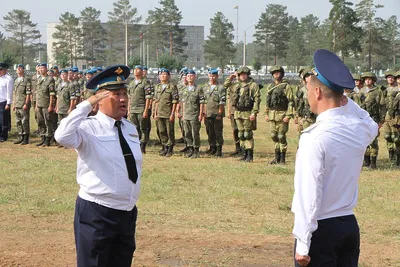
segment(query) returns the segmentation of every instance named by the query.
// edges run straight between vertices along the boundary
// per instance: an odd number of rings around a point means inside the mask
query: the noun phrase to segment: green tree
[[[252,64],[253,70],[255,70],[258,74],[259,69],[260,71],[262,67],[262,65],[261,61],[257,58],[255,58],[252,60]]]
[[[2,26],[7,32],[11,33],[10,39],[15,42],[15,43],[18,48],[18,53],[20,56],[20,61],[23,65],[25,62],[25,57],[28,51],[29,46],[32,41],[40,38],[41,36],[36,24],[31,21],[30,13],[24,10],[14,9],[6,14],[3,18],[6,23]]]
[[[126,33],[127,28],[128,41],[127,39],[129,49],[131,50],[139,46],[137,41],[139,38],[139,27],[136,25],[143,19],[139,15],[137,9],[130,4],[130,0],[119,0],[113,3],[113,11],[108,12],[108,41],[109,53],[113,62],[107,62],[107,64],[123,63],[125,62],[124,58]]]
[[[312,56],[317,49],[320,48],[316,40],[316,36],[319,34],[319,30],[320,24],[319,18],[311,14],[304,16],[300,20],[300,29],[303,40],[304,49],[305,53],[304,53],[306,57]],[[326,32],[325,35],[324,39],[326,39]]]
[[[80,17],[80,21],[82,26],[82,33],[85,37],[85,41],[83,44],[83,56],[86,60],[89,65],[94,66],[99,65],[103,65],[104,58],[103,54],[105,47],[105,40],[106,32],[104,28],[102,27],[100,19],[101,11],[97,10],[92,7],[87,7],[81,11]]]
[[[299,66],[304,65],[304,41],[302,33],[300,28],[300,24],[297,18],[290,16],[289,19],[289,27],[290,35],[287,53],[286,58],[287,65],[295,68]]]
[[[160,55],[157,61],[157,66],[160,68],[165,68],[170,70],[181,69],[183,66],[183,62],[181,58],[173,56],[171,56],[167,54],[162,54],[164,55]]]
[[[274,64],[277,64],[277,60],[278,58],[282,59],[286,57],[286,51],[288,47],[289,35],[289,29],[288,25],[289,21],[288,13],[286,11],[287,7],[282,5],[276,4],[268,4],[265,11],[261,15],[259,21],[256,26],[256,34],[255,32],[256,41],[263,50],[264,58],[267,66],[270,56],[273,56]]]
[[[210,33],[204,45],[205,58],[212,64],[210,65],[218,66],[222,69],[224,69],[226,64],[235,56],[236,50],[233,40],[234,40],[234,26],[228,20],[221,12],[217,12],[214,17],[210,19]]]
[[[388,51],[392,51],[391,56],[391,64],[389,64],[389,68],[395,68],[396,64],[396,56],[398,56],[400,51],[399,52],[400,36],[400,25],[397,21],[397,17],[393,15],[389,18],[383,22],[383,33],[386,40],[386,43],[389,49]]]
[[[175,0],[159,0],[160,8],[157,7],[153,10],[149,10],[146,22],[149,26],[147,29],[147,38],[153,52],[155,49],[156,57],[160,54],[169,53],[170,56],[177,56],[185,60],[187,57],[184,53],[186,46],[187,48],[188,43],[184,41],[186,33],[185,29],[179,27],[182,19],[182,15],[175,3]]]
[[[135,67],[133,66],[139,65],[141,64],[141,60],[139,56],[137,55],[135,56],[129,57],[128,60],[128,66],[133,69]]]
[[[356,12],[352,9],[353,3],[345,0],[330,0],[333,6],[329,14],[329,18],[331,22],[331,28],[330,26],[329,36],[331,44],[332,44],[331,49],[335,52],[341,55],[343,62],[346,56],[347,57],[351,54],[353,54],[361,52],[361,43],[362,31],[361,27],[357,26],[359,19],[357,16]]]
[[[79,20],[73,13],[66,12],[61,15],[59,24],[55,26],[56,30],[53,34],[53,38],[56,40],[53,44],[53,48],[55,56],[55,58],[64,58],[61,56],[68,56],[68,61],[70,65],[76,65],[77,59],[81,56],[83,49],[82,29],[79,24]]]

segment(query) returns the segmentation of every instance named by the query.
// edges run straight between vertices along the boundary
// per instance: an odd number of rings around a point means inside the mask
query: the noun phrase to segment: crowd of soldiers
[[[307,84],[310,76],[316,74],[312,68],[303,68],[298,72],[301,82],[300,86],[291,84],[285,79],[285,71],[280,65],[269,68],[274,82],[265,86],[259,85],[250,77],[250,68],[241,67],[219,84],[219,69],[210,69],[207,83],[200,85],[196,84],[196,74],[193,70],[185,68],[180,71],[180,79],[176,84],[171,82],[170,70],[160,68],[157,78],[157,84],[147,77],[147,67],[138,65],[132,69],[132,75],[128,81],[129,85],[128,94],[129,99],[127,117],[138,129],[142,152],[146,154],[146,147],[149,143],[152,118],[156,123],[157,136],[162,147],[158,154],[168,157],[173,156],[175,144],[181,142],[186,145],[180,152],[189,158],[200,158],[200,134],[201,122],[205,124],[209,147],[206,154],[222,157],[223,137],[223,120],[225,116],[229,119],[236,150],[230,155],[237,155],[245,162],[253,162],[254,141],[253,131],[257,129],[257,117],[260,111],[261,89],[266,89],[265,112],[265,120],[270,123],[271,138],[274,143],[275,157],[270,164],[285,164],[288,145],[286,135],[289,128],[289,123],[292,118],[298,129],[299,137],[304,129],[314,124],[317,117],[310,109],[308,99]],[[103,69],[95,68],[82,72],[75,67],[60,70],[55,66],[48,70],[47,64],[43,63],[36,66],[37,73],[30,77],[25,77],[23,64],[17,66],[17,77],[14,82],[13,109],[20,138],[14,144],[29,144],[30,125],[29,118],[30,107],[34,108],[38,130],[41,140],[36,146],[50,146],[54,142],[53,135],[58,123],[64,118],[82,101],[93,95],[95,91],[85,88],[86,82]],[[388,86],[376,86],[377,78],[374,73],[353,74],[356,86],[352,89],[345,89],[345,94],[368,112],[373,119],[383,128],[383,133],[386,140],[390,160],[400,167],[400,72],[388,71],[384,74]],[[378,136],[365,152],[364,166],[375,169],[379,149]],[[175,119],[179,120],[179,126],[181,138],[175,139]],[[90,115],[97,114],[95,108]]]

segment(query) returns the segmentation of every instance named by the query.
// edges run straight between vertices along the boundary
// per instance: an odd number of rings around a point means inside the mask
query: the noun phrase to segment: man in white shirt
[[[129,67],[122,65],[109,67],[90,80],[85,87],[89,89],[95,89],[97,93],[81,103],[65,118],[61,122],[55,134],[56,141],[64,147],[73,148],[78,152],[77,173],[77,181],[80,187],[75,210],[74,227],[78,267],[99,266],[109,266],[130,267],[135,249],[135,234],[137,214],[136,204],[140,191],[140,179],[142,171],[142,158],[138,133],[135,126],[122,117],[127,113],[128,103],[127,85],[125,81],[129,74]],[[88,117],[88,115],[96,105],[100,106],[97,115]]]
[[[5,142],[8,138],[8,133],[10,125],[10,112],[12,101],[13,84],[14,84],[12,77],[8,73],[8,64],[0,62],[0,142]]]
[[[354,267],[358,266],[360,237],[358,225],[353,210],[357,203],[358,187],[358,180],[362,166],[364,153],[367,147],[377,135],[378,125],[372,120],[367,112],[343,95],[343,88],[354,88],[354,81],[348,69],[336,55],[326,50],[318,50],[314,55],[314,65],[313,74],[307,87],[309,104],[312,112],[318,115],[315,124],[302,132],[296,159],[294,184],[295,190],[292,206],[292,210],[295,215],[293,233],[296,239],[295,248],[295,266],[305,266]]]

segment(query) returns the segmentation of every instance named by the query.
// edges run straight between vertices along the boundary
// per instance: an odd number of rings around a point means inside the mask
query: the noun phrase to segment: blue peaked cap
[[[95,91],[100,89],[115,90],[123,88],[127,88],[126,80],[130,74],[130,70],[128,66],[122,65],[115,65],[106,68],[106,69],[99,73],[87,82],[86,88],[91,89],[95,89]]]

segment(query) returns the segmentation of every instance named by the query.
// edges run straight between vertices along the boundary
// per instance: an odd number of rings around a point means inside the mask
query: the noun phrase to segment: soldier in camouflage
[[[386,106],[384,97],[383,92],[380,88],[375,85],[377,78],[375,74],[371,72],[364,72],[362,75],[364,86],[360,92],[361,107],[369,113],[370,115],[379,126],[380,129],[384,122],[386,111]],[[365,154],[364,161],[364,166],[373,169],[377,168],[376,162],[379,150],[378,138],[379,132],[378,135],[372,143],[368,147]]]
[[[68,81],[68,71],[66,70],[61,70],[60,75],[60,80],[61,80],[56,88],[57,100],[56,108],[56,112],[58,115],[58,123],[60,123],[62,119],[66,118],[75,107],[74,103],[76,98],[75,95],[76,91],[74,86]]]
[[[249,77],[250,73],[250,69],[246,67],[241,67],[237,70],[238,82],[232,86],[232,92],[230,101],[232,101],[232,105],[235,109],[234,117],[237,125],[240,144],[244,152],[243,157],[240,159],[246,162],[253,162],[254,143],[253,130],[256,130],[256,119],[259,112],[260,98],[260,90],[258,85]]]
[[[280,66],[274,66],[269,70],[274,79],[274,83],[267,86],[266,107],[266,121],[271,123],[272,130],[271,133],[271,137],[275,144],[275,159],[269,164],[279,164],[277,163],[285,164],[287,147],[286,133],[287,133],[289,126],[289,122],[293,115],[294,99],[292,90],[290,86],[287,82],[283,82],[282,80],[285,73],[283,68]]]
[[[177,88],[180,96],[180,101],[182,101],[181,94],[185,89],[188,83],[187,82],[187,78],[188,68],[182,68],[180,72],[181,77],[177,84]],[[183,143],[186,145],[185,146],[180,152],[184,153],[188,151],[189,147],[187,145],[185,137],[184,126],[184,122],[182,118],[182,111],[180,108],[179,113],[179,126],[182,137],[177,140],[177,143]]]
[[[393,136],[392,140],[395,145],[395,147],[396,166],[400,168],[400,92],[398,92],[393,100],[393,102],[391,106],[391,108],[388,112],[390,116],[394,118],[392,121],[392,125],[397,131],[397,133]],[[398,88],[400,89],[400,71],[395,74],[397,77]]]
[[[19,144],[24,145],[29,144],[30,124],[30,114],[31,92],[31,81],[30,77],[25,76],[25,66],[21,64],[17,66],[17,77],[14,82],[13,97],[13,111],[15,112],[17,131],[18,129],[19,139],[13,144]]]
[[[226,90],[223,85],[218,84],[218,69],[210,69],[209,72],[209,82],[205,84],[204,88],[204,92],[206,107],[206,116],[205,120],[206,130],[208,137],[208,141],[210,148],[206,153],[212,155],[216,155],[216,157],[222,157],[222,147],[224,143],[223,134],[223,117],[225,116]]]
[[[36,73],[32,75],[31,80],[31,101],[33,109],[33,111],[35,115],[35,120],[38,125],[37,115],[35,110],[36,106],[36,92],[37,80],[39,79],[40,75],[39,68],[40,64],[37,64],[36,67]],[[38,134],[39,132],[39,130],[36,131],[38,132],[34,132]]]
[[[162,148],[160,151],[160,156],[165,156],[169,157],[173,155],[173,148],[175,144],[175,132],[174,127],[175,117],[175,113],[177,110],[177,106],[179,102],[179,95],[176,86],[169,82],[170,76],[169,70],[162,68],[159,73],[160,82],[155,88],[154,100],[153,115],[152,113],[153,118],[156,122],[158,127],[162,144]]]
[[[55,65],[51,67],[51,69],[53,72],[53,77],[55,81],[55,83],[56,89],[61,81],[61,79],[59,69],[57,65]]]

